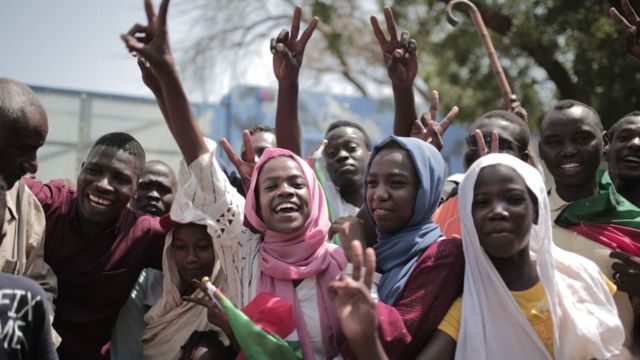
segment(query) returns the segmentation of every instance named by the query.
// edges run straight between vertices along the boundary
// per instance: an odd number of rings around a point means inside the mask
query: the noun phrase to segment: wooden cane
[[[480,36],[482,44],[488,56],[492,70],[497,79],[507,110],[511,111],[511,104],[515,99],[510,86],[498,58],[490,37],[480,13],[476,6],[471,2],[467,0],[453,0],[448,3],[446,10],[447,21],[454,27],[460,22],[454,15],[453,12],[455,6],[458,5],[466,7],[469,15],[471,18]]]

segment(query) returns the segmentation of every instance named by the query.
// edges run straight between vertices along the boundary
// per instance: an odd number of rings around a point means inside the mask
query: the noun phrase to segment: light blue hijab
[[[367,168],[367,175],[373,161],[382,148],[392,142],[399,145],[408,152],[414,165],[420,181],[414,206],[412,218],[404,228],[396,233],[388,234],[381,233],[376,225],[376,231],[378,238],[378,242],[374,247],[376,253],[378,270],[382,272],[382,278],[378,289],[380,299],[384,304],[393,305],[397,299],[419,258],[429,246],[443,236],[439,227],[432,219],[432,215],[438,207],[446,169],[445,162],[437,149],[421,140],[413,138],[390,136],[375,147],[371,154]],[[375,224],[372,216],[365,196],[365,203],[368,215]],[[365,181],[365,195],[368,187]]]

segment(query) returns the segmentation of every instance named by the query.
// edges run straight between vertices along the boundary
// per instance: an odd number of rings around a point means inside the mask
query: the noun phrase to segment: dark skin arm
[[[276,139],[278,147],[290,150],[300,156],[301,152],[301,131],[298,116],[298,96],[299,90],[298,81],[299,73],[302,63],[305,48],[319,21],[317,17],[313,17],[308,26],[298,40],[302,10],[301,6],[296,6],[293,16],[291,31],[282,30],[277,37],[271,39],[271,51],[273,55],[273,68],[278,84],[278,92],[276,116]]]
[[[174,58],[170,49],[167,31],[167,13],[169,0],[162,0],[157,16],[151,0],[145,0],[145,7],[148,23],[146,27],[134,29],[133,34],[123,34],[121,37],[129,51],[144,59],[148,63],[152,73],[158,81],[163,97],[157,102],[165,104],[165,118],[170,130],[180,149],[186,162],[190,164],[199,157],[209,151],[193,114],[188,100],[177,71]]]
[[[384,6],[384,14],[390,38],[386,38],[375,16],[371,16],[370,21],[375,35],[380,45],[383,54],[383,58],[392,86],[394,97],[395,110],[394,121],[394,134],[398,136],[409,136],[413,123],[418,117],[415,108],[415,102],[413,89],[413,85],[418,69],[417,44],[410,36],[408,32],[402,32],[399,39],[397,32],[392,10],[389,6]]]
[[[640,30],[639,32],[640,17],[631,6],[628,0],[621,0],[621,5],[625,16],[621,14],[613,7],[609,9],[609,13],[612,18],[626,34],[626,47],[628,52],[637,59],[640,59]]]
[[[444,332],[437,330],[435,334],[431,338],[428,343],[418,356],[417,359],[421,360],[440,359],[453,359],[455,355],[456,341]]]

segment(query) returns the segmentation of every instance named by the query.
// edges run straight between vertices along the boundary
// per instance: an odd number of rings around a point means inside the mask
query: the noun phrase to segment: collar
[[[559,212],[565,208],[569,203],[565,201],[558,195],[555,187],[553,187],[549,190],[548,194],[548,198],[549,202],[550,210],[553,214]]]
[[[10,190],[6,192],[5,196],[6,200],[7,214],[13,220],[17,219],[17,208],[16,201],[17,197],[18,189],[20,183],[18,180]],[[5,215],[5,219],[9,219],[6,217]]]

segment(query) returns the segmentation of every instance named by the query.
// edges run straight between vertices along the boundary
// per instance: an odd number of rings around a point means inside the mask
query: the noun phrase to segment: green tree
[[[558,99],[571,98],[585,102],[598,110],[606,127],[626,113],[640,108],[639,82],[640,62],[627,55],[624,45],[624,34],[609,17],[607,8],[620,5],[617,1],[539,0],[485,0],[475,2],[481,12],[513,90],[528,111],[531,126],[535,127],[542,116]],[[449,0],[397,0],[391,3],[399,30],[407,30],[417,42],[420,62],[419,78],[415,85],[418,94],[428,100],[429,89],[438,89],[442,95],[443,109],[457,104],[461,109],[459,120],[471,121],[484,112],[500,107],[500,92],[473,24],[464,13],[455,12],[461,23],[455,29],[445,21],[445,7]],[[322,21],[308,48],[304,70],[319,76],[329,73],[339,74],[364,96],[377,95],[381,86],[389,86],[379,47],[369,25],[368,17],[373,10],[379,18],[384,2],[360,0],[304,0],[305,17],[319,16]],[[195,59],[209,53],[220,54],[220,46],[239,50],[252,41],[262,42],[267,49],[268,39],[287,23],[294,1],[274,0],[263,6],[256,6],[253,0],[202,0],[199,6],[194,7],[205,20],[208,13],[216,17],[217,21],[208,20],[204,36],[195,38],[190,55]],[[233,15],[227,23],[222,20],[227,12]],[[631,2],[639,10],[639,1]]]

